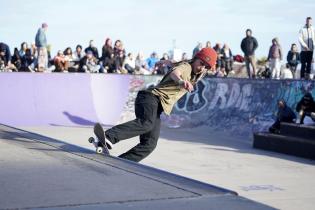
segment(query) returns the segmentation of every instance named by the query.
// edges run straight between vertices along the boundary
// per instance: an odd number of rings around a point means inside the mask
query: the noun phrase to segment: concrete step
[[[267,133],[254,133],[254,138],[253,147],[255,148],[267,150],[286,154],[306,158],[315,159],[315,141],[306,139],[304,139],[297,137],[287,136],[275,134]]]
[[[285,123],[281,123],[281,127],[280,131],[282,135],[289,136],[297,137],[301,138],[315,141],[315,126],[305,125],[301,124]]]

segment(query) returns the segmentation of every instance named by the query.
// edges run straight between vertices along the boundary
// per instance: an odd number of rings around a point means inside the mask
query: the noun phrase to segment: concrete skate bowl
[[[161,76],[120,75],[108,74],[43,74],[21,73],[0,73],[0,87],[2,91],[0,115],[0,123],[15,126],[90,126],[99,121],[104,125],[114,125],[134,118],[134,101],[138,91],[155,84],[161,80]],[[294,108],[305,92],[310,92],[315,96],[315,81],[281,80],[257,80],[225,78],[204,78],[195,88],[194,92],[186,94],[176,105],[171,116],[162,115],[163,125],[170,128],[195,128],[203,126],[216,130],[225,131],[228,135],[251,136],[253,131],[259,131],[266,130],[273,121],[277,110],[277,100],[282,98],[286,100],[288,105]]]
[[[129,76],[111,75],[71,74],[43,74],[21,73],[0,73],[0,86],[2,93],[1,98],[0,121],[1,123],[13,126],[45,126],[49,125],[62,126],[87,126],[92,125],[96,122],[100,122],[106,125],[112,125],[117,122],[121,114],[126,99],[128,95]]]
[[[192,93],[188,93],[179,100],[170,116],[162,115],[163,124],[170,128],[187,128],[208,127],[212,129],[222,131],[229,135],[236,135],[242,137],[251,137],[253,132],[267,130],[274,120],[277,112],[277,100],[284,99],[291,108],[295,110],[296,105],[305,92],[311,92],[315,97],[315,81],[287,80],[255,80],[235,78],[205,78],[199,82]],[[130,81],[129,92],[129,96],[120,120],[121,123],[134,118],[134,102],[137,92],[141,89],[145,88],[158,82],[162,78],[157,76],[144,77],[140,76],[132,76]]]

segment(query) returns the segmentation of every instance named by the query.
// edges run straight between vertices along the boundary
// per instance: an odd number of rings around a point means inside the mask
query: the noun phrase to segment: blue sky
[[[204,43],[209,40],[213,45],[217,42],[230,44],[233,54],[242,53],[239,46],[247,28],[251,28],[259,43],[259,47],[257,51],[258,56],[266,56],[270,46],[272,38],[279,37],[285,56],[292,42],[297,44],[298,31],[305,23],[305,19],[308,15],[314,18],[315,1],[311,0],[290,1],[286,0],[266,0],[262,1],[240,0],[211,0],[206,1],[200,0],[132,0],[47,0],[43,1],[35,0],[0,0],[0,4],[2,8],[0,22],[0,42],[8,43],[12,50],[24,41],[29,43],[34,42],[35,35],[42,22],[47,22],[49,26],[47,33],[48,42],[52,45],[53,55],[60,49],[64,50],[68,46],[74,48],[78,43],[86,47],[90,39],[94,40],[100,52],[107,36],[113,40],[120,39],[124,42],[127,52],[136,53],[141,50],[148,56],[153,51],[157,51],[159,55],[171,49],[173,45],[173,40],[176,39],[176,45],[190,55],[198,41]]]

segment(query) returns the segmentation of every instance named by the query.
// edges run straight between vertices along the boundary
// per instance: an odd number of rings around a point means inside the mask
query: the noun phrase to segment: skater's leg
[[[152,130],[144,134],[140,135],[140,143],[125,153],[119,156],[121,158],[127,159],[133,161],[138,162],[140,161],[149,155],[156,147],[160,132],[160,128],[161,120],[157,118],[154,124],[154,126]]]
[[[138,93],[135,104],[135,109],[136,119],[119,125],[115,126],[110,129],[108,129],[105,133],[106,138],[110,140],[112,143],[116,143],[122,140],[131,138],[135,136],[141,135],[148,132],[152,130],[155,124],[155,121],[157,117],[159,106],[159,100],[156,96],[151,93],[142,91]]]

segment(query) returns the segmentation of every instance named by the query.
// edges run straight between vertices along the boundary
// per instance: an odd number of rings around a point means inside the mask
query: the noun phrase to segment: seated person
[[[156,62],[155,67],[155,72],[153,72],[160,75],[164,75],[168,73],[169,71],[173,66],[173,64],[169,57],[170,56],[166,53],[164,53],[162,59],[161,57],[160,61]]]
[[[280,123],[283,122],[294,123],[296,116],[292,109],[288,106],[287,106],[285,101],[282,99],[278,101],[278,108],[277,117],[275,123],[269,128],[269,132],[272,133],[279,133],[280,131]]]
[[[64,55],[62,51],[59,50],[57,53],[57,54],[54,59],[55,71],[56,72],[67,72],[68,70],[69,62],[66,60]]]
[[[142,52],[139,52],[136,58],[135,63],[135,74],[149,75],[152,74],[149,70],[149,68]]]
[[[287,63],[285,67],[286,68],[284,68],[281,70],[280,79],[293,79],[294,77],[294,76],[291,70],[290,71],[290,67],[288,63]]]
[[[9,46],[7,44],[0,42],[0,71],[10,72],[15,71],[17,71],[16,67],[11,63],[11,55]]]
[[[35,71],[36,61],[35,57],[33,56],[30,48],[27,48],[24,55],[22,56],[21,61],[21,71],[29,72],[33,72]]]
[[[11,56],[11,61],[12,65],[14,65],[17,71],[20,71],[21,67],[21,57],[18,49],[16,48],[14,48],[14,52],[12,58]]]
[[[76,49],[73,54],[73,60],[77,66],[78,64],[79,66],[80,61],[85,55],[85,54],[82,50],[82,46],[80,45],[78,45],[77,44]]]
[[[128,53],[127,57],[124,60],[123,64],[123,68],[129,72],[127,73],[133,74],[135,71],[135,60],[132,53]]]
[[[296,111],[299,113],[300,123],[300,124],[304,124],[304,120],[305,116],[307,116],[311,117],[314,122],[315,120],[315,103],[311,94],[312,93],[306,93],[298,103],[296,107]]]
[[[74,58],[72,51],[73,50],[69,47],[67,47],[64,52],[64,58],[68,63],[68,71],[71,72],[77,72],[78,68],[79,68],[79,64],[76,64]]]
[[[87,51],[86,55],[80,60],[80,65],[79,72],[95,73],[99,73],[100,67],[101,66],[97,64],[97,60],[94,56],[92,51]]]
[[[110,57],[106,57],[103,63],[103,66],[105,70],[104,71],[108,73],[116,73],[116,61],[114,55],[114,53],[112,53],[111,52]]]

